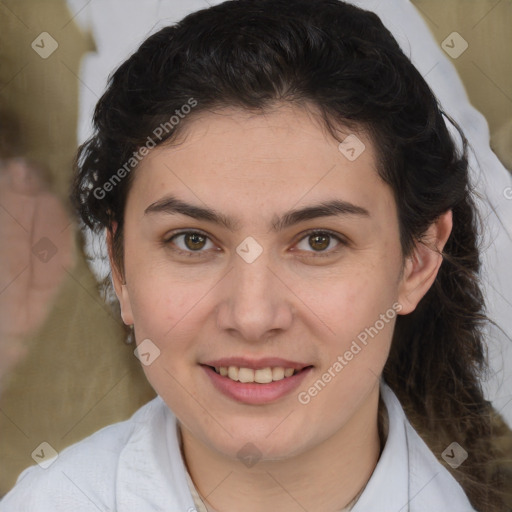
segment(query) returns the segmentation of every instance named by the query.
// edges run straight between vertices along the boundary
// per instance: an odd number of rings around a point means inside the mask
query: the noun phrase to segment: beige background
[[[472,104],[485,115],[489,125],[491,136],[491,146],[507,169],[512,170],[512,0],[411,0],[427,23],[434,37],[439,44],[450,34],[456,30],[468,43],[468,49],[459,57],[452,61],[461,77]]]

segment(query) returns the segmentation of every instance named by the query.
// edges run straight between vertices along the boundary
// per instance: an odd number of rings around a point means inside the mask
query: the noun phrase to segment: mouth
[[[236,382],[247,383],[267,384],[289,378],[312,366],[310,365],[300,369],[280,366],[268,367],[257,369],[235,366],[208,366],[214,371],[221,376]]]
[[[300,385],[314,366],[280,360],[261,360],[257,363],[240,360],[236,361],[229,361],[224,360],[199,365],[204,369],[214,388],[225,396],[240,403],[254,405],[270,404],[292,394]]]

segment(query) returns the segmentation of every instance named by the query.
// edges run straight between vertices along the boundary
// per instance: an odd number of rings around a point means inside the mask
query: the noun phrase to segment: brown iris
[[[316,251],[319,251],[325,249],[329,246],[330,238],[330,236],[326,234],[314,234],[309,237],[309,243],[312,248]]]
[[[206,243],[206,237],[200,234],[196,233],[187,233],[184,237],[184,242],[188,249],[193,250],[198,250],[203,248]]]

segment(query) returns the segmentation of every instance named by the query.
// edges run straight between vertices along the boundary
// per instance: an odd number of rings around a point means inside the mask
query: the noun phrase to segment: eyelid
[[[171,249],[177,253],[188,256],[201,256],[206,254],[212,251],[212,249],[206,250],[200,250],[196,251],[190,250],[185,250],[181,249],[173,244],[172,239],[181,236],[189,234],[198,234],[205,237],[209,241],[215,245],[218,245],[212,236],[208,234],[208,233],[196,228],[182,229],[174,231],[167,233],[162,241],[162,245],[167,248],[170,244],[175,246]]]
[[[188,229],[179,229],[169,232],[164,236],[164,240],[165,242],[169,242],[172,238],[178,236],[178,235],[191,234],[189,233],[199,234],[208,238],[213,241],[213,237],[208,233],[200,229],[196,228],[190,228]]]
[[[312,235],[319,234],[325,234],[330,236],[338,241],[340,246],[345,247],[349,245],[348,239],[342,235],[338,233],[328,229],[314,228],[297,235],[298,239],[294,246],[294,247],[303,240],[308,237]],[[315,257],[320,256],[328,256],[337,253],[339,249],[335,248],[330,250],[322,251],[301,251],[307,253]]]

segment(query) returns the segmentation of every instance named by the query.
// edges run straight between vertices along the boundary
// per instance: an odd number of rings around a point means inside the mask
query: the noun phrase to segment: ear
[[[128,291],[126,283],[113,257],[113,236],[117,228],[117,222],[113,222],[112,232],[106,228],[106,242],[111,270],[113,284],[115,292],[120,304],[121,312],[121,316],[125,325],[131,325],[134,323],[132,310]]]
[[[443,260],[441,253],[450,235],[453,226],[452,211],[448,210],[438,218],[435,222],[431,224],[421,242],[417,241],[411,255],[406,260],[399,286],[399,294],[398,301],[402,306],[400,314],[404,315],[414,311],[420,301],[430,288],[435,280]]]

